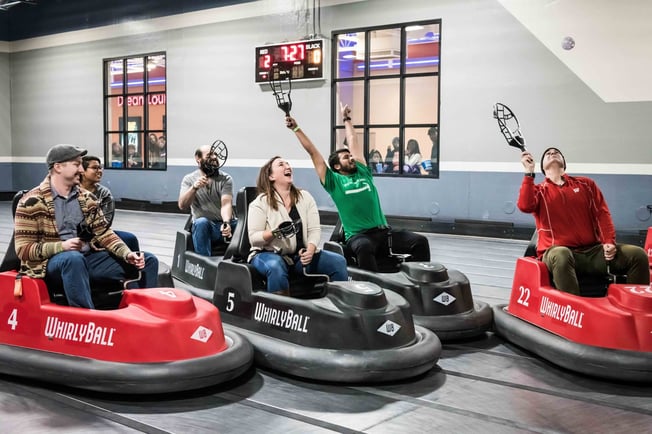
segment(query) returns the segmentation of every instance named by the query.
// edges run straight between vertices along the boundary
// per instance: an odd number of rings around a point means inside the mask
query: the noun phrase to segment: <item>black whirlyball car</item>
[[[185,232],[178,235],[173,270],[175,284],[203,297],[210,294],[210,298],[219,309],[226,328],[232,328],[244,335],[254,345],[255,361],[258,365],[303,378],[339,382],[377,382],[397,380],[416,376],[430,370],[436,363],[441,352],[441,344],[435,333],[414,324],[409,305],[403,297],[369,282],[327,282],[322,277],[306,276],[291,282],[291,297],[267,293],[264,279],[245,260],[249,252],[249,246],[246,222],[248,205],[257,195],[254,187],[240,189],[236,202],[239,221],[223,260],[218,257],[201,257],[186,248],[191,241],[190,233]]]
[[[443,341],[483,336],[492,326],[493,315],[490,306],[484,302],[474,301],[469,280],[464,274],[456,270],[447,269],[444,265],[433,262],[411,262],[403,255],[393,254],[389,248],[386,259],[379,261],[381,272],[371,272],[357,267],[353,253],[342,244],[344,236],[339,220],[329,242],[325,243],[324,249],[338,252],[347,258],[349,276],[355,280],[373,282],[384,288],[397,292],[409,302],[415,323],[431,330]],[[391,232],[387,235],[391,237]]]
[[[224,258],[225,250],[224,246],[216,246],[212,252],[212,256],[209,257],[201,255],[195,252],[191,234],[189,230],[190,225],[186,225],[186,228],[177,232],[176,237],[171,274],[174,286],[184,288],[195,295],[208,300],[212,300],[217,278],[217,266]]]

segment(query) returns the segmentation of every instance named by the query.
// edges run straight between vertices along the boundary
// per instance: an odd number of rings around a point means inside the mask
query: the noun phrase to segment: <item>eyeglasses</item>
[[[560,154],[560,152],[556,150],[551,150],[547,152],[543,155],[548,156],[550,156],[558,154]]]
[[[99,165],[97,166],[89,166],[88,169],[91,169],[96,171],[103,170],[103,166]]]

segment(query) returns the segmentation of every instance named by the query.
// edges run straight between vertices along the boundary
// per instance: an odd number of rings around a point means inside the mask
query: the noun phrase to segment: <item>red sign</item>
[[[166,94],[149,94],[147,97],[147,101],[148,105],[166,105]],[[136,95],[132,96],[126,96],[127,104],[129,107],[134,106],[142,106],[144,103],[144,95]],[[122,96],[117,97],[118,102],[118,106],[123,106],[124,102],[124,97]]]

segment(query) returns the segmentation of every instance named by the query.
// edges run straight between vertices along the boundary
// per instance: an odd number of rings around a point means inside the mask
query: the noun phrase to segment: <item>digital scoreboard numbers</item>
[[[323,39],[310,40],[299,41],[268,45],[256,47],[256,83],[268,82],[270,78],[269,75],[272,70],[282,77],[289,75],[292,81],[299,80],[323,79],[324,43]]]

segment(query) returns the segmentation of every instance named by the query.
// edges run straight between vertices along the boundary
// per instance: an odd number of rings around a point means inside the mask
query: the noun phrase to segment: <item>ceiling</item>
[[[25,1],[9,0],[0,0],[0,41],[14,41],[70,31],[86,29],[120,23],[126,19],[135,20],[154,18],[250,2],[254,0],[129,0],[29,0]]]
[[[498,0],[507,10],[605,102],[631,102],[652,101],[652,0],[625,0],[621,1],[603,0]],[[567,50],[561,46],[565,37],[572,37],[575,42],[574,48]]]

